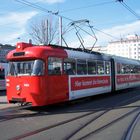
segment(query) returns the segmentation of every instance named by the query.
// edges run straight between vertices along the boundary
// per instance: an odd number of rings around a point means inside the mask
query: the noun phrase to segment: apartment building
[[[136,59],[140,60],[140,36],[136,35],[128,35],[127,37],[118,41],[114,41],[110,42],[109,43],[107,46],[107,51],[106,53],[114,55],[121,56],[129,58]]]

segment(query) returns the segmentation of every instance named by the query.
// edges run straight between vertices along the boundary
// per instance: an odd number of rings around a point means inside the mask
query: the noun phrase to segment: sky
[[[47,12],[50,11],[53,13],[57,12],[63,17],[63,25],[66,30],[72,21],[86,19],[90,21],[90,25],[92,26],[96,36],[97,40],[96,45],[100,45],[104,46],[111,41],[118,40],[127,36],[127,35],[134,34],[140,35],[140,0],[124,0],[123,2],[132,10],[131,12],[127,9],[121,3],[116,0],[58,0],[6,0],[2,1],[2,0],[0,2],[0,43],[5,44],[10,44],[14,45],[18,42],[27,42],[31,37],[30,35],[31,31],[31,27],[33,23],[37,23],[43,19],[48,18],[52,20],[58,20],[58,16],[57,16]],[[78,29],[81,34],[83,39],[86,44],[90,46],[94,44],[95,38]],[[77,46],[77,40],[75,34],[75,30],[70,33],[66,34],[66,38],[69,38],[68,42],[73,46]],[[87,25],[79,25],[84,31],[88,31],[92,35],[92,31],[88,29]],[[40,7],[39,9],[35,8],[33,5],[31,6],[23,4],[23,2],[25,3],[26,1],[34,4]]]

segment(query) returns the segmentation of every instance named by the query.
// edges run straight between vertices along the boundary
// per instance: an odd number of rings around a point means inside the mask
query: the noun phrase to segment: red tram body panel
[[[48,104],[56,103],[62,101],[67,101],[68,99],[68,77],[67,75],[59,76],[48,76],[47,74],[36,76],[32,75],[34,76],[21,74],[17,75],[8,75],[7,78],[7,97],[9,102],[28,102],[32,103],[33,106],[40,106]],[[25,43],[19,43],[16,50],[12,51],[8,54],[7,59],[14,62],[15,61],[20,62],[29,60],[40,59],[47,63],[48,56],[56,57],[57,53],[57,57],[64,58],[68,57],[67,56],[66,52],[65,52],[61,49],[54,49],[50,47],[32,47]],[[47,68],[47,64],[43,64],[46,65],[43,67]],[[46,69],[43,73],[47,73]],[[62,84],[58,84],[59,81]]]
[[[7,98],[10,103],[32,103],[33,106],[40,106],[52,104],[67,101],[94,95],[101,94],[117,90],[123,89],[140,85],[140,62],[135,60],[131,60],[123,58],[110,56],[104,54],[96,53],[91,53],[79,50],[74,49],[70,49],[62,47],[50,45],[46,46],[33,46],[32,44],[24,43],[18,43],[16,49],[10,52],[7,56],[9,63],[9,69],[6,86],[7,88]]]

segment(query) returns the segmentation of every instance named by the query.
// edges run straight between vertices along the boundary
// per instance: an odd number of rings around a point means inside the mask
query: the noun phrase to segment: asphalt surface
[[[3,109],[0,112],[0,140],[18,140],[22,139],[27,140],[77,140],[81,139],[94,140],[92,139],[99,140],[129,140],[129,138],[132,140],[139,140],[140,136],[140,114],[140,87],[131,89],[120,91],[116,93],[107,94],[84,99],[68,103],[64,103],[52,106],[48,106],[35,108],[30,107],[26,108],[21,108],[17,105],[8,105],[7,102],[6,97],[4,93],[0,97],[0,105]]]
[[[12,104],[8,104],[6,95],[6,91],[0,91],[0,109],[11,108],[9,107],[13,107],[16,106]]]

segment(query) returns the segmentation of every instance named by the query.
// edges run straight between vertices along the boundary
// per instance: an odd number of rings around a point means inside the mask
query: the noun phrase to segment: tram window
[[[134,73],[134,69],[133,71],[134,67],[133,65],[130,65],[130,73]]]
[[[68,75],[74,75],[76,70],[75,67],[75,60],[73,59],[65,59],[64,62],[64,73]]]
[[[140,66],[136,66],[138,67],[137,73],[140,74]]]
[[[130,65],[125,64],[124,67],[124,73],[130,73]]]
[[[126,64],[120,64],[120,74],[126,74],[130,73],[131,69],[130,71],[130,65]]]
[[[137,65],[133,66],[133,73],[139,73],[139,67],[140,66]]]
[[[120,74],[125,74],[126,73],[125,70],[126,72],[125,68],[125,64],[117,63],[117,73]]]
[[[5,74],[4,69],[0,69],[0,80],[5,79]]]
[[[125,68],[124,64],[121,64],[121,72],[119,73],[124,74],[125,74]]]
[[[104,74],[104,61],[97,61],[97,73],[100,74]]]
[[[85,60],[77,60],[77,74],[80,75],[87,74],[87,65]]]
[[[35,60],[33,67],[33,70],[32,75],[44,75],[45,68],[44,63],[42,60]],[[32,66],[28,64],[28,66],[26,63],[25,68],[25,70],[28,72],[30,72],[30,67]]]
[[[9,66],[8,75],[10,75],[15,76],[13,75],[19,76],[34,75],[32,76],[39,75],[43,75],[45,70],[44,62],[42,60],[36,59],[38,60],[26,61],[19,61],[9,62]]]
[[[51,75],[61,75],[62,73],[62,59],[60,58],[53,57],[49,57],[48,60],[48,74]]]
[[[96,61],[88,61],[88,74],[96,74]]]
[[[121,72],[121,64],[119,63],[117,63],[117,73],[120,74]]]
[[[105,72],[106,74],[110,74],[110,62],[105,62]]]

